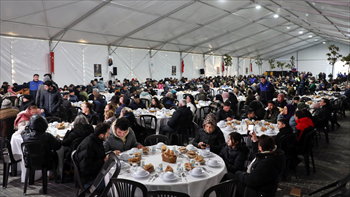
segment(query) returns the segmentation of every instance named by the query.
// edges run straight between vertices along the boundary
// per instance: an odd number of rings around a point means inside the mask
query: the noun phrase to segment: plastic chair
[[[74,169],[74,171],[77,173],[74,173],[74,176],[76,187],[78,187],[76,195],[77,197],[81,190],[84,190],[84,187],[81,180],[79,172],[79,167],[78,167],[74,158],[76,154],[76,150],[74,150],[71,155],[71,159],[73,163]]]
[[[223,95],[222,94],[224,91],[224,89],[218,89],[217,92],[217,94]]]
[[[328,185],[317,190],[307,195],[311,196],[321,191],[335,187],[337,187],[336,188],[332,190],[321,196],[322,197],[338,196],[341,197],[348,197],[350,193],[350,190],[346,188],[347,183],[350,181],[350,174],[347,175],[347,176],[340,180]],[[336,194],[338,195],[335,195]]]
[[[99,186],[104,179],[106,175],[110,171],[112,167],[116,166],[115,171],[111,178],[111,180],[117,178],[120,172],[121,166],[119,158],[116,156],[114,152],[111,152],[108,158],[102,167],[97,176],[91,185],[83,190],[78,196],[78,197],[82,197],[85,196],[86,192],[89,191],[90,191],[91,194],[88,196],[93,196],[98,195],[97,187]],[[107,190],[108,185],[104,190],[101,196],[106,196],[109,190]],[[110,185],[110,184],[111,183],[107,184]]]
[[[200,123],[201,125],[201,123],[205,118],[208,114],[212,112],[212,108],[209,106],[204,106],[200,108],[199,119]]]
[[[142,195],[143,197],[147,197],[147,188],[142,184],[141,183],[130,180],[124,179],[119,179],[111,178],[107,186],[104,190],[101,196],[107,196],[108,191],[110,190],[113,185],[115,187],[119,197],[134,197],[136,189],[138,188],[142,191]]]
[[[170,145],[170,141],[168,137],[164,135],[158,134],[159,135],[156,134],[152,135],[151,135],[147,137],[146,138],[144,141],[144,145],[147,146],[149,146],[157,144],[159,142],[163,142],[163,143],[168,145],[169,143]]]
[[[294,159],[295,151],[295,146],[297,138],[297,137],[294,133],[290,133],[281,137],[280,142],[278,145],[279,148],[284,151],[286,159],[286,168],[284,168],[283,177],[284,179],[286,175],[286,169],[288,165],[288,161],[290,161],[293,167],[293,168],[295,175],[296,179],[297,177],[296,168],[294,164],[295,163]]]
[[[80,110],[81,112],[81,108],[79,107],[71,107],[70,109],[72,117],[72,120],[76,120],[75,119],[78,114]]]
[[[205,191],[203,197],[209,197],[211,193],[215,191],[216,195],[216,196],[220,196],[224,197],[225,196],[230,197],[234,197],[236,192],[236,185],[238,181],[239,180],[229,180],[224,182],[223,182],[211,187]]]
[[[61,118],[53,116],[47,116],[49,117],[45,117],[48,123],[52,123],[56,121],[59,122],[61,122]]]
[[[34,179],[34,174],[36,170],[41,170],[42,172],[43,188],[43,194],[47,194],[47,172],[50,168],[49,164],[50,164],[51,156],[51,151],[48,144],[44,143],[45,144],[38,142],[40,141],[28,141],[22,143],[21,146],[22,152],[24,156],[24,150],[25,148],[28,152],[28,156],[27,154],[28,159],[25,163],[25,167],[27,168],[25,179],[24,188],[24,195],[26,195],[26,192],[28,183],[28,179],[30,178],[29,183],[34,182],[33,177]],[[42,158],[42,149],[43,149],[46,148],[47,158]],[[55,171],[56,171],[56,166],[53,167],[53,168],[55,179],[57,178]],[[44,163],[43,165],[43,161],[47,162],[46,164]]]
[[[145,104],[146,108],[150,107],[149,106],[149,100],[144,98],[139,99]]]
[[[63,159],[63,166],[61,176],[61,184],[65,183],[64,182],[65,174],[65,170],[66,172],[65,166],[69,166],[68,165],[73,167],[74,169],[74,166],[70,157]],[[74,151],[76,150],[79,145],[85,138],[83,136],[82,138],[78,138],[73,141],[70,147],[69,152]],[[71,155],[70,153],[69,155]]]
[[[60,117],[62,121],[68,122],[72,122],[72,115],[70,109],[62,106],[59,107],[60,112],[58,113],[60,113]]]
[[[147,197],[191,197],[188,194],[180,192],[170,191],[161,191],[157,190],[159,191],[148,191],[147,193]]]
[[[3,137],[0,137],[0,157],[3,162],[3,188],[5,188],[7,187],[9,171],[9,167],[11,166],[12,174],[13,176],[17,176],[17,163],[21,161],[22,159],[22,155],[16,154],[14,154],[13,155],[11,146],[10,141]]]
[[[0,137],[5,137],[9,140],[11,140],[12,136],[14,132],[14,122],[16,118],[16,116],[14,117],[3,119],[0,123]]]
[[[140,125],[145,128],[147,136],[148,135],[155,134],[157,129],[157,118],[155,116],[151,115],[141,115],[140,118]]]
[[[312,150],[314,146],[314,140],[316,136],[316,132],[313,129],[313,127],[309,127],[304,130],[305,134],[304,138],[304,142],[301,149],[298,153],[298,155],[303,155],[306,169],[307,175],[310,175],[309,158],[310,157],[311,157],[313,168],[314,173],[315,171],[315,167],[314,163],[313,152]]]
[[[170,133],[170,143],[172,143],[172,139],[175,134],[178,138],[178,144],[179,146],[183,146],[184,144],[184,138],[186,139],[186,143],[188,144],[189,138],[189,131],[191,127],[192,120],[192,116],[188,117],[182,117],[177,121],[181,124],[178,124],[176,128],[176,132],[174,133]]]

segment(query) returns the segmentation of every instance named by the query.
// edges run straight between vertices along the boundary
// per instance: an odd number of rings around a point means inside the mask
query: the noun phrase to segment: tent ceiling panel
[[[46,26],[46,23],[45,16],[44,12],[39,12],[34,14],[34,13],[24,17],[20,17],[12,20],[10,20],[16,22],[29,24],[34,25]]]
[[[1,23],[0,24],[1,25],[0,30],[1,34],[12,36],[27,37],[40,38],[44,39],[48,39],[49,37],[48,32],[46,27],[42,27],[34,26],[23,24],[19,25],[14,23],[7,23],[3,22]]]
[[[59,7],[52,9],[46,11],[46,15],[49,27],[50,26],[55,27],[64,28],[74,21],[76,20],[86,13],[90,10],[97,6],[100,2],[98,1],[82,1],[72,4],[68,4],[64,6]]]
[[[235,32],[235,34],[243,36],[247,36],[252,35],[259,31],[265,30],[269,29],[263,26],[258,24],[253,24],[255,25],[251,25],[241,29]],[[250,38],[253,39],[254,39],[254,37]]]
[[[106,45],[114,40],[119,38],[119,37],[103,35],[102,37],[101,35],[92,33],[70,30],[68,31],[67,31],[62,40],[70,41],[74,42],[87,43],[102,44]]]
[[[221,48],[220,46],[226,45],[227,44],[231,42],[238,41],[244,37],[236,34],[231,33],[233,34],[230,34],[226,36],[213,40],[207,43],[201,45],[201,46],[206,47],[217,49],[215,48]]]
[[[164,45],[162,49],[162,50],[175,51],[183,51],[187,48],[189,47],[187,46],[175,44],[172,44],[168,43]]]
[[[242,25],[250,21],[248,20],[246,20],[239,17],[233,15],[229,15],[229,16],[223,18],[219,20],[208,25],[209,26],[218,29],[220,29],[228,31],[234,29],[234,28]]]
[[[81,0],[65,0],[61,1],[43,1],[45,9],[48,10],[54,9],[64,6],[69,6],[73,4],[81,3]]]
[[[224,13],[223,11],[198,2],[195,3],[171,15],[171,17],[179,19],[185,21],[192,22],[190,23],[202,24],[208,21],[212,20],[212,19],[221,15]]]
[[[259,51],[260,54],[266,54],[268,52],[273,51],[277,49],[282,48],[285,46],[290,46],[295,44],[296,43],[302,43],[307,44],[307,42],[300,41],[299,39],[291,39],[293,40],[289,40],[281,43],[277,43],[272,46],[270,44],[269,47],[264,48],[260,48]]]
[[[22,18],[24,18],[33,14],[35,14],[42,11],[43,9],[42,2],[40,1],[1,1],[0,8],[0,14],[1,20],[12,20]]]
[[[255,9],[255,4],[250,5],[247,9],[243,9],[233,14],[233,15],[246,18],[252,20],[254,20],[260,18],[269,14],[271,14],[271,17],[269,18],[276,20],[276,21],[281,19],[274,19],[273,17],[273,13],[265,9]]]
[[[137,28],[138,27],[155,19],[157,16],[146,14],[134,12],[124,9],[120,8],[116,8],[112,6],[105,6],[105,7],[95,12],[95,13],[88,17],[88,20],[84,20],[72,28],[78,30],[87,30],[98,33],[99,32],[108,34],[112,34],[118,36],[122,36]],[[112,19],[118,19],[116,20],[110,20]]]
[[[185,32],[189,29],[200,26],[181,22],[173,19],[167,18],[165,18],[157,23],[156,25],[152,25],[133,35],[132,37],[154,40],[164,41],[177,35],[181,34]]]
[[[242,6],[250,2],[248,1],[220,1],[206,0],[202,0],[202,2],[204,2],[213,6],[217,8],[219,8],[223,10],[230,11]]]
[[[136,48],[146,48],[144,49],[150,48],[155,45],[161,44],[160,43],[160,42],[144,41],[132,39],[127,39],[129,38],[125,39],[122,43],[121,46]]]
[[[171,42],[173,43],[182,44],[186,44],[195,46],[196,44],[197,43],[204,42],[202,41],[207,40],[218,35],[222,34],[222,31],[221,31],[206,27],[204,27],[202,28],[197,30],[183,36]]]

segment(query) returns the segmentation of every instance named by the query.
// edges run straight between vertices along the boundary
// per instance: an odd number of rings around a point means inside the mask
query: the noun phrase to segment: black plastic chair
[[[315,168],[313,154],[314,142],[315,136],[316,138],[316,133],[313,128],[314,127],[309,127],[304,130],[305,133],[303,145],[301,149],[297,154],[299,155],[303,155],[306,169],[307,175],[310,175],[309,158],[310,156],[311,158],[313,167],[313,171],[315,172]]]
[[[294,158],[295,152],[295,146],[297,138],[297,136],[293,133],[289,133],[291,134],[287,134],[281,137],[278,146],[282,151],[283,149],[286,159],[286,166],[282,174],[283,178],[286,178],[286,170],[289,163],[292,164],[296,179],[297,177],[296,168],[294,164],[295,164]]]
[[[148,108],[150,104],[148,99],[143,98],[139,99],[145,104],[146,108]]]
[[[75,183],[77,188],[77,192],[76,195],[77,197],[80,192],[80,191],[84,190],[84,187],[81,180],[79,172],[79,167],[78,167],[76,162],[74,158],[75,158],[76,152],[76,150],[74,150],[71,155],[71,159],[73,164],[75,173],[74,174]]]
[[[44,143],[45,144],[38,142],[40,141],[29,141],[21,143],[21,146],[22,152],[24,156],[24,149],[28,150],[27,161],[25,161],[26,173],[24,187],[24,195],[26,195],[26,192],[28,183],[28,179],[30,178],[29,183],[30,184],[34,182],[34,175],[36,170],[41,170],[42,172],[43,190],[43,194],[47,194],[47,172],[50,168],[49,164],[51,159],[51,151],[48,144]],[[42,150],[45,149],[46,147],[47,158],[42,158]],[[57,178],[56,173],[56,166],[54,162],[52,162],[55,179]],[[44,160],[46,163],[42,163]]]
[[[230,180],[223,182],[211,187],[205,191],[203,197],[209,197],[211,193],[215,191],[216,195],[216,196],[220,196],[224,197],[225,196],[230,197],[234,197],[236,192],[236,188],[237,180]]]
[[[63,162],[63,166],[61,176],[61,184],[65,183],[64,182],[65,177],[65,173],[66,169],[65,168],[66,166],[70,166],[74,168],[74,164],[72,162],[71,157],[66,157],[68,158],[64,158]],[[70,154],[68,155],[71,155],[71,152],[76,150],[79,145],[84,139],[84,137],[80,138],[78,138],[73,141],[71,145],[69,150],[68,150]]]
[[[204,107],[200,107],[199,120],[199,124],[201,124],[201,123],[205,118],[208,114],[212,112],[212,110],[211,106],[202,106]]]
[[[114,152],[111,152],[108,158],[102,167],[97,176],[94,180],[92,184],[88,187],[83,190],[78,196],[79,197],[84,197],[87,192],[90,191],[91,194],[88,196],[93,196],[98,195],[98,191],[97,189],[98,187],[104,179],[106,175],[110,171],[112,167],[116,166],[115,172],[114,173],[111,177],[111,180],[116,179],[118,176],[120,172],[121,166],[119,158],[116,156]],[[109,190],[107,190],[109,184],[110,185],[111,185],[110,181],[107,186],[104,190],[101,196],[106,196]]]
[[[184,140],[185,138],[187,145],[189,141],[189,134],[191,126],[192,120],[192,116],[189,117],[179,117],[181,118],[177,121],[182,124],[179,124],[177,125],[176,130],[174,133],[170,133],[170,143],[172,143],[172,139],[174,135],[176,135],[178,139],[178,144],[176,145],[183,146],[184,144]]]
[[[10,141],[3,137],[0,137],[0,157],[3,162],[3,188],[5,188],[7,187],[9,172],[10,165],[11,166],[12,174],[13,176],[17,176],[17,163],[21,161],[22,159],[22,155],[16,154],[14,154],[13,155],[11,146]]]
[[[157,190],[159,191],[148,191],[147,193],[147,197],[191,197],[188,194],[180,192],[170,191],[161,191]]]
[[[52,123],[56,121],[57,122],[61,122],[61,118],[54,116],[47,116],[49,117],[45,117],[48,123]]]
[[[199,101],[199,94],[197,94],[194,96],[194,100]]]
[[[157,144],[159,142],[163,142],[165,144],[169,145],[170,143],[170,141],[168,137],[164,135],[158,134],[159,135],[156,134],[152,135],[151,135],[147,137],[146,138],[144,141],[144,145],[147,146],[149,146]]]
[[[78,114],[80,110],[81,112],[81,108],[79,107],[71,107],[70,109],[72,117],[72,120],[76,120],[75,119]]]
[[[142,191],[142,195],[143,197],[147,197],[147,188],[142,184],[141,183],[130,180],[124,179],[120,179],[112,178],[105,189],[104,190],[101,196],[107,196],[107,194],[113,185],[115,187],[119,197],[134,197],[136,189],[138,188]]]
[[[334,189],[333,189],[320,197],[328,197],[335,196],[344,197],[348,197],[350,194],[350,190],[346,188],[347,183],[350,181],[350,174],[347,175],[347,176],[340,180],[328,185],[317,190],[307,195],[311,196],[319,192],[327,189],[334,188]],[[337,187],[335,188],[334,187]]]
[[[14,130],[14,124],[16,117],[17,116],[9,118],[3,119],[0,123],[0,137],[5,137],[9,140],[11,140],[12,136],[15,131]]]
[[[224,89],[218,89],[217,92],[217,94],[223,95],[222,94],[224,91]]]
[[[146,136],[154,134],[156,134],[157,126],[157,120],[156,116],[152,115],[141,115],[140,118],[140,126],[144,127],[146,132]],[[154,123],[153,125],[151,124]]]
[[[59,108],[60,112],[59,112],[61,120],[67,122],[72,122],[72,114],[69,108],[61,106]]]

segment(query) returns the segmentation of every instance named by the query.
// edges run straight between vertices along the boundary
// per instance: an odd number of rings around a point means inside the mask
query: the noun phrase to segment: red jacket
[[[297,142],[299,141],[305,129],[309,127],[314,127],[314,125],[311,119],[307,117],[303,117],[305,118],[301,118],[297,120],[296,119],[297,126],[296,124],[296,129],[300,131],[300,133],[298,137]]]

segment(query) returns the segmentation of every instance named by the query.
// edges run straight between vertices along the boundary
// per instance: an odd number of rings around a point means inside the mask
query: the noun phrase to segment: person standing
[[[59,114],[59,107],[62,101],[62,98],[59,91],[54,87],[51,81],[46,81],[44,84],[45,91],[42,94],[40,100],[40,108],[42,113],[45,113],[45,116],[58,116]]]
[[[266,107],[268,101],[273,99],[274,92],[274,88],[272,84],[268,81],[266,80],[265,76],[261,76],[260,78],[259,89],[260,100]]]
[[[298,89],[298,95],[300,95],[300,96],[304,95],[306,86],[308,85],[308,83],[307,79],[305,79],[303,74],[301,74],[300,77],[298,84],[299,84]]]
[[[33,77],[33,81],[31,81],[22,85],[14,85],[14,91],[19,91],[24,88],[29,88],[29,92],[32,97],[32,98],[36,98],[37,91],[39,87],[39,86],[43,84],[43,82],[39,80],[39,76],[38,74],[34,74]]]

